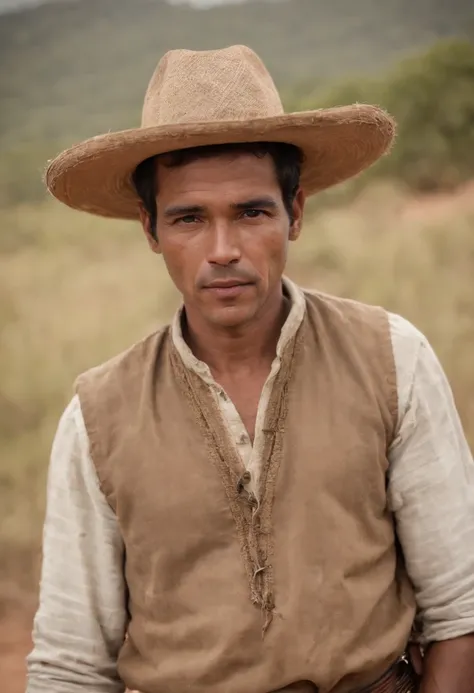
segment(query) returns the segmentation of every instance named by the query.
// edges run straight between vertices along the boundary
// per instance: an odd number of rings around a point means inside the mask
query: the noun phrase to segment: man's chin
[[[222,306],[208,312],[206,316],[209,322],[217,327],[231,329],[240,327],[252,321],[255,316],[256,312],[253,308],[248,305],[231,305],[229,306]]]

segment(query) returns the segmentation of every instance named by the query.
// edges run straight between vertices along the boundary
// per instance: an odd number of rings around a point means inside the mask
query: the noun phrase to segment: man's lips
[[[224,289],[231,288],[239,286],[247,286],[252,282],[236,279],[227,279],[225,280],[215,280],[204,286],[204,288],[209,289]]]
[[[206,291],[210,292],[214,295],[223,298],[232,298],[239,295],[249,287],[253,283],[235,279],[230,279],[226,280],[215,280],[204,287]]]

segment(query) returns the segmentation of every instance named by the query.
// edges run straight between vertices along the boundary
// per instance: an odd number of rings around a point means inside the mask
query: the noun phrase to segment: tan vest
[[[265,420],[265,447],[258,499],[247,491],[245,471],[237,450],[227,434],[217,406],[202,379],[185,368],[171,340],[169,327],[156,333],[113,360],[80,376],[77,385],[94,461],[103,491],[118,518],[126,549],[125,573],[129,591],[130,632],[119,656],[119,672],[127,687],[149,693],[269,693],[300,683],[301,690],[342,693],[374,682],[405,649],[415,614],[414,595],[400,557],[386,495],[387,453],[397,420],[396,376],[387,317],[384,310],[319,294],[306,294],[306,315],[295,337],[286,347]]]

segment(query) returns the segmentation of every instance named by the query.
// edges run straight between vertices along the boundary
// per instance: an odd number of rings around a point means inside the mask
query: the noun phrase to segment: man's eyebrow
[[[255,198],[232,204],[231,207],[236,210],[242,211],[245,210],[262,208],[265,209],[276,209],[278,205],[272,197],[266,196]],[[176,205],[168,207],[164,211],[164,216],[167,218],[173,218],[181,216],[204,214],[206,210],[205,206],[197,205]]]
[[[180,216],[184,216],[202,214],[205,212],[205,208],[203,206],[195,205],[177,205],[166,208],[164,211],[164,216],[167,218],[171,218]]]
[[[245,201],[233,204],[232,206],[234,209],[241,210],[257,209],[261,208],[268,209],[277,209],[278,206],[276,201],[272,197],[266,196],[255,198]]]

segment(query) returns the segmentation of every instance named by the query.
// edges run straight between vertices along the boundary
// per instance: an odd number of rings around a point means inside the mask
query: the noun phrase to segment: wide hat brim
[[[122,219],[137,219],[139,199],[132,183],[133,172],[141,162],[152,156],[187,148],[216,144],[268,141],[294,144],[302,150],[304,157],[301,179],[302,190],[309,196],[356,176],[373,164],[391,148],[395,134],[395,122],[385,111],[375,106],[356,105],[287,114],[245,122],[239,121],[211,122],[140,128],[105,134],[84,141],[63,152],[50,163],[45,174],[46,185],[53,196],[71,208],[106,217]]]

